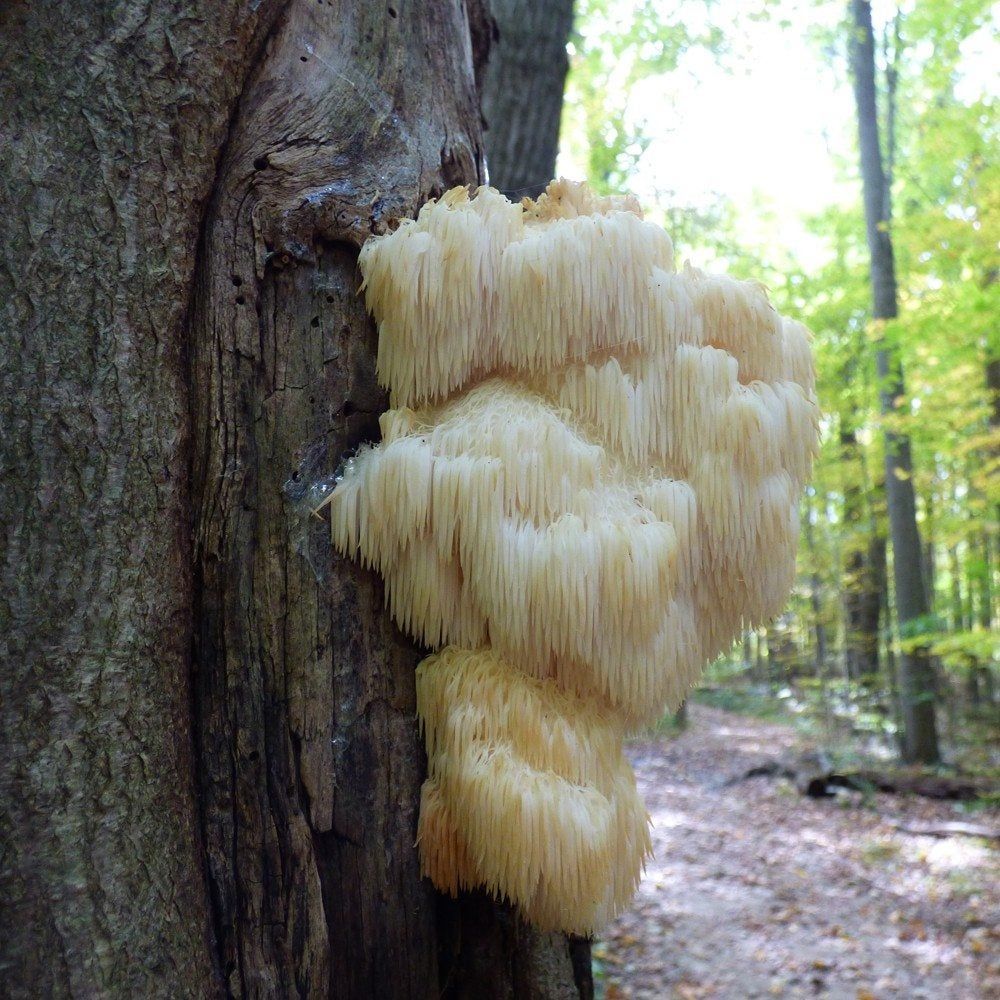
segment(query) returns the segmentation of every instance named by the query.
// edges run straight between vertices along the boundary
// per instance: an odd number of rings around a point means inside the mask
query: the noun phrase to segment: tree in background
[[[869,249],[874,321],[878,324],[898,316],[896,277],[890,228],[891,192],[885,172],[880,144],[875,77],[875,49],[870,4],[865,0],[852,0],[853,28],[850,47],[857,116],[867,238]],[[922,549],[917,521],[910,439],[907,434],[885,428],[885,488],[893,558],[894,598],[901,633],[905,636],[926,627],[929,608],[922,562]],[[917,645],[906,648],[899,657],[899,683],[903,729],[903,755],[910,762],[935,763],[939,758],[934,699],[934,670],[927,646]],[[876,358],[882,414],[891,416],[906,400],[901,360],[885,338],[878,345]]]
[[[905,20],[875,27],[874,62],[886,118],[892,105],[893,156],[884,171],[895,198],[891,229],[898,315],[872,323],[872,289],[853,138],[856,127],[846,55],[853,37],[853,9],[843,5],[851,25],[818,22],[796,5],[779,0],[739,9],[709,4],[651,5],[639,0],[588,0],[577,5],[564,126],[564,150],[597,187],[639,189],[646,207],[673,233],[680,252],[739,276],[763,278],[776,306],[814,329],[825,434],[803,520],[812,529],[803,535],[799,577],[782,628],[751,634],[741,654],[718,664],[715,678],[743,678],[818,708],[842,730],[885,738],[902,734],[896,679],[899,656],[927,648],[937,662],[938,719],[950,756],[973,764],[995,729],[998,656],[1000,421],[997,401],[1000,283],[996,281],[996,247],[1000,239],[1000,161],[992,153],[1000,136],[982,55],[996,31],[988,0],[924,0],[907,6]],[[807,266],[785,232],[767,228],[768,201],[739,206],[723,194],[690,207],[671,193],[671,162],[655,160],[653,138],[683,112],[683,100],[707,54],[736,76],[755,73],[754,54],[738,44],[750,23],[775,23],[785,33],[799,31],[843,98],[844,121],[831,123],[825,138],[841,182],[804,222],[810,252]],[[901,629],[886,551],[889,532],[883,428],[909,440],[913,466],[911,484],[921,536],[919,562],[931,613]],[[907,393],[890,412],[880,412],[876,354],[880,345],[895,353],[907,373]],[[781,653],[789,628],[799,647],[795,684],[766,670],[772,638]],[[643,121],[639,109],[650,107],[650,92],[662,99],[657,121]],[[773,140],[796,141],[785,122]],[[888,100],[889,76],[900,97]]]
[[[482,182],[480,108],[472,69],[485,58],[490,26],[479,3],[258,2],[73,3],[0,7],[0,179],[2,448],[0,633],[5,653],[0,683],[0,992],[5,996],[556,997],[588,995],[589,968],[575,968],[564,938],[536,936],[484,895],[445,901],[421,878],[413,845],[424,755],[414,716],[414,651],[391,625],[375,578],[331,554],[327,528],[309,513],[345,452],[374,436],[386,400],[374,377],[375,333],[357,296],[360,243],[454,184]]]
[[[515,200],[524,196],[537,197],[555,173],[565,81],[568,68],[566,48],[573,22],[573,0],[492,0],[490,7],[498,32],[485,76],[483,94],[487,164],[490,183]]]

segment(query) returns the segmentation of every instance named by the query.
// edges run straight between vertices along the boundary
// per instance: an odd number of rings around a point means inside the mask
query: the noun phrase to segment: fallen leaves
[[[947,822],[950,806],[898,797],[870,808],[844,808],[832,802],[782,796],[774,785],[753,782],[722,788],[724,777],[764,747],[771,752],[793,748],[795,734],[784,728],[692,704],[690,729],[674,741],[647,740],[629,749],[641,790],[654,821],[654,857],[634,908],[620,918],[594,948],[606,1000],[745,1000],[749,997],[855,996],[856,1000],[979,997],[995,977],[991,964],[1000,949],[991,928],[1000,922],[1000,885],[990,865],[995,853],[975,846],[927,848],[883,821],[884,809],[898,822]]]

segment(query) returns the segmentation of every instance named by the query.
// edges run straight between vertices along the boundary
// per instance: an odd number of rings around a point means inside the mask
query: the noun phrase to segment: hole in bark
[[[306,62],[308,61],[306,56],[301,56],[299,57],[301,62]]]
[[[268,169],[269,163],[267,156],[262,156],[257,158],[253,162],[254,169],[258,171]]]
[[[234,287],[240,287],[242,284],[242,278],[239,276],[234,274],[231,278]]]
[[[344,403],[342,410],[342,415],[345,417],[349,417],[356,412],[356,407],[350,400]]]
[[[316,328],[320,325],[318,316],[314,316],[311,321],[311,327]]]
[[[235,300],[237,305],[244,305],[246,300],[244,296],[240,295]]]
[[[397,12],[392,6],[388,6],[388,13],[390,17],[395,18],[397,17]]]

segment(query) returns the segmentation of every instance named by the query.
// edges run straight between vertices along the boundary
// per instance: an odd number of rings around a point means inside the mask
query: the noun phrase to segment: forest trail
[[[634,742],[628,750],[653,823],[654,852],[633,905],[594,946],[597,989],[606,999],[748,1000],[759,997],[821,997],[836,1000],[971,1000],[1000,997],[1000,872],[997,855],[983,840],[956,836],[940,838],[902,833],[891,823],[926,824],[962,819],[950,804],[890,795],[814,800],[801,796],[786,782],[761,777],[726,785],[760,760],[793,748],[799,739],[794,729],[692,704],[688,729],[675,740],[653,738]],[[975,816],[975,822],[996,827],[998,816]]]

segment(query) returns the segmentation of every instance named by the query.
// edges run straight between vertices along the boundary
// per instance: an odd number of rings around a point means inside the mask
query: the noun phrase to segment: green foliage
[[[764,719],[777,720],[786,718],[788,714],[779,700],[765,691],[743,687],[726,686],[728,687],[704,687],[696,689],[691,698],[699,704],[738,714]]]
[[[927,632],[920,635],[900,638],[900,646],[904,651],[925,647],[947,667],[959,671],[976,667],[991,666],[996,670],[1000,670],[1000,634],[981,628],[949,632]]]
[[[627,189],[630,176],[649,143],[647,123],[632,115],[628,101],[634,86],[642,80],[675,70],[683,53],[697,45],[718,53],[724,42],[723,30],[710,19],[717,5],[711,0],[692,4],[674,0],[665,3],[652,0],[577,0],[573,38],[570,44],[571,66],[566,92],[563,133],[576,160],[585,164],[587,181],[602,194]]]
[[[777,308],[812,328],[824,431],[812,488],[803,502],[800,573],[785,616],[752,641],[770,652],[754,666],[733,654],[712,669],[716,688],[697,699],[747,713],[766,712],[763,692],[793,679],[797,699],[811,711],[833,712],[849,720],[853,731],[893,736],[891,656],[926,646],[944,673],[941,691],[955,700],[972,669],[997,671],[1000,582],[1000,401],[991,397],[985,377],[990,362],[1000,363],[1000,119],[992,87],[999,56],[971,58],[997,37],[997,8],[986,0],[909,0],[898,8],[874,5],[889,21],[876,25],[883,151],[892,171],[892,235],[897,271],[900,316],[891,322],[871,323],[868,259],[854,136],[830,133],[830,157],[838,164],[843,185],[802,222],[814,248],[808,267],[777,227],[753,246],[737,236],[742,218],[766,219],[768,205],[735,203],[722,192],[714,203],[694,211],[663,193],[660,218],[681,246],[695,246],[736,276],[763,280]],[[639,120],[631,94],[656,77],[667,121],[680,102],[670,74],[694,54],[752,74],[753,66],[739,66],[739,40],[750,22],[771,18],[788,32],[790,45],[811,45],[817,67],[835,66],[845,108],[852,106],[847,58],[847,4],[840,25],[810,17],[810,0],[769,0],[750,4],[633,0],[579,0],[564,124],[564,146],[599,191],[627,189],[650,149],[653,122]],[[888,534],[883,492],[884,430],[906,433],[912,443],[914,480],[933,613],[900,631],[893,615],[883,615],[878,636],[880,676],[845,677],[845,594],[862,586],[872,565],[873,539]],[[886,416],[880,413],[874,349],[881,338],[894,348],[904,368],[907,392]],[[949,711],[952,742],[973,728]],[[758,693],[726,693],[753,672]],[[785,122],[781,142],[794,142],[794,122]],[[892,603],[891,552],[886,593]],[[828,653],[818,662],[820,636]],[[767,684],[758,674],[766,662]]]

